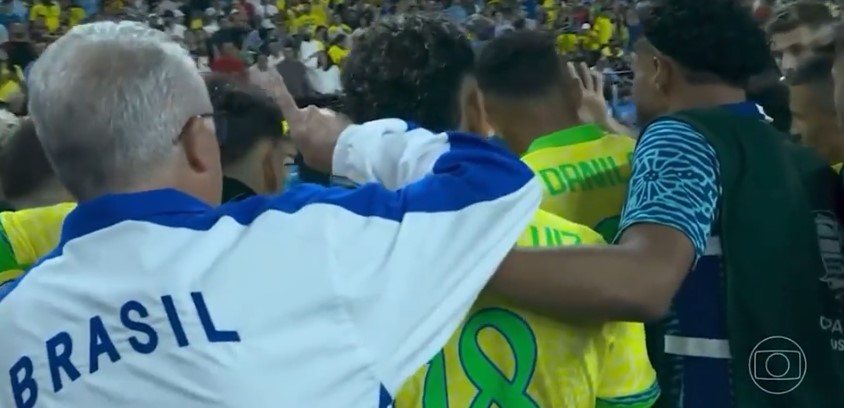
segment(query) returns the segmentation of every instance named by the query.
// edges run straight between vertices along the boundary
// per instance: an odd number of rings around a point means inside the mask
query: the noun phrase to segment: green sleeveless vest
[[[840,408],[844,406],[844,319],[841,306],[844,295],[844,260],[838,221],[842,207],[842,189],[833,170],[813,151],[790,142],[771,126],[757,117],[738,115],[723,108],[678,111],[670,116],[691,125],[705,136],[716,152],[720,165],[720,183],[722,187],[718,215],[726,291],[728,336],[730,345],[734,406],[740,408]],[[799,381],[771,381],[770,375],[754,371],[763,369],[769,357],[775,360],[786,355],[792,364],[798,364],[775,374],[799,375]]]

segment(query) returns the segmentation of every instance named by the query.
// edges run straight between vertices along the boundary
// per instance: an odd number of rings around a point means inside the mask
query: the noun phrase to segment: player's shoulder
[[[602,148],[609,149],[614,152],[622,150],[632,151],[636,144],[636,140],[629,136],[615,133],[607,133],[602,137],[596,141],[601,144]]]

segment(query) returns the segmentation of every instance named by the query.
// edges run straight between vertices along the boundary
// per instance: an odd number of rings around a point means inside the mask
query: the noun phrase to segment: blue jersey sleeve
[[[697,260],[704,252],[716,212],[716,206],[720,193],[718,172],[719,166],[714,149],[699,132],[686,123],[671,119],[667,119],[650,124],[640,138],[634,154],[633,172],[630,180],[627,198],[622,214],[618,237],[631,225],[639,223],[653,223],[667,226],[678,230],[685,234],[693,244]]]

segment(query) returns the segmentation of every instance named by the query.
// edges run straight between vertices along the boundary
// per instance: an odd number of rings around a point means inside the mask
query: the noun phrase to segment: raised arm
[[[402,178],[418,180],[392,192],[377,183],[369,183],[343,194],[377,208],[384,213],[365,220],[364,233],[338,242],[341,246],[359,248],[348,252],[350,257],[337,260],[347,267],[336,279],[349,304],[350,316],[365,344],[369,344],[379,376],[392,393],[420,366],[426,362],[442,347],[459,324],[504,257],[510,250],[538,207],[541,191],[531,170],[515,157],[471,135],[455,134],[436,134],[419,129],[410,134],[390,136],[376,132],[360,132],[380,125],[369,124],[356,128],[349,128],[341,137],[334,157],[339,157],[343,148],[362,155],[366,152],[379,153],[382,163],[404,163],[394,169],[375,165],[368,168],[382,173],[398,186],[404,184]],[[412,165],[415,157],[430,161],[431,165]],[[423,169],[427,175],[420,177],[418,169]],[[397,169],[397,177],[386,174]],[[411,143],[394,142],[400,140],[415,140]]]
[[[434,134],[424,129],[415,128],[404,121],[396,119],[385,119],[366,123],[362,125],[352,125],[344,133],[344,137],[339,140],[333,158],[333,171],[335,175],[345,177],[359,184],[376,181],[390,189],[395,189],[420,179],[431,171],[436,160],[450,149],[449,138],[446,133]]]

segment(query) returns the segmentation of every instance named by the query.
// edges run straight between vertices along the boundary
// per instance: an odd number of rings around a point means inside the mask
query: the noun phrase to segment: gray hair
[[[205,85],[195,65],[185,50],[165,34],[140,23],[125,22],[100,22],[76,26],[47,49],[32,67],[29,86],[29,110],[44,150],[59,179],[72,194],[80,199],[90,198],[114,190],[130,189],[135,184],[155,176],[164,162],[174,154],[177,139],[190,117],[211,112],[211,106]]]

